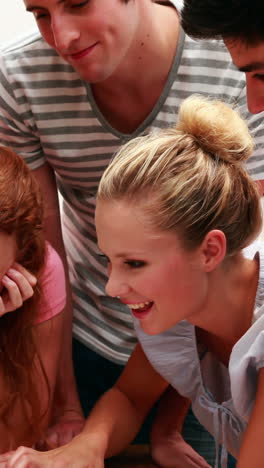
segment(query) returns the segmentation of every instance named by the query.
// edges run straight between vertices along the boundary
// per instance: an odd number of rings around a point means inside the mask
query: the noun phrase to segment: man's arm
[[[84,419],[77,392],[73,368],[72,357],[72,310],[71,289],[69,281],[68,268],[66,256],[63,242],[60,218],[60,211],[56,180],[54,173],[50,166],[47,163],[42,166],[33,172],[41,188],[44,200],[45,218],[44,225],[46,238],[58,253],[64,263],[67,289],[67,301],[64,316],[62,339],[62,344],[59,363],[57,381],[54,396],[54,405],[52,417],[52,423],[54,427],[50,429],[47,441],[42,441],[43,447],[52,448],[61,445],[67,442],[82,429]]]

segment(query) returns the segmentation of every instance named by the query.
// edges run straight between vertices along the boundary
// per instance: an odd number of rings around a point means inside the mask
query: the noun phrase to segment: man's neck
[[[143,20],[136,38],[130,48],[126,57],[116,70],[114,74],[103,82],[92,85],[97,94],[104,90],[116,96],[125,95],[130,92],[134,94],[140,95],[145,93],[146,89],[156,88],[158,83],[165,84],[174,59],[178,43],[179,31],[179,18],[175,8],[157,4],[158,3],[149,2],[142,13]],[[166,27],[161,27],[161,25],[166,25]]]
[[[103,82],[92,85],[93,94],[98,107],[108,122],[115,128],[123,133],[132,133],[140,125],[155,106],[166,84],[174,59],[178,45],[179,29],[179,17],[174,7],[163,6],[150,2],[145,12],[145,19],[137,38],[131,47],[126,58],[113,75]],[[166,23],[166,28],[160,27]]]

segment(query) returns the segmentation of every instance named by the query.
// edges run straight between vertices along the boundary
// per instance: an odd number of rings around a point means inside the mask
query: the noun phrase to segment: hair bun
[[[180,107],[178,124],[176,125],[176,129],[192,136],[203,150],[229,163],[236,163],[246,160],[252,153],[254,145],[253,140],[249,132],[247,125],[238,113],[226,104],[218,100],[213,100],[197,95],[193,95],[186,99]]]

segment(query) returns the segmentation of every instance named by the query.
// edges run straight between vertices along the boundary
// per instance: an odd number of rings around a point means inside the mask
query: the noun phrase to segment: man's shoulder
[[[219,40],[215,39],[213,40],[205,39],[201,39],[197,40],[185,34],[185,47],[191,50],[197,51],[202,53],[201,58],[202,59],[204,54],[217,53],[219,55],[214,58],[221,57],[224,61],[225,59],[228,63],[232,63],[231,57],[226,48],[223,41],[219,39]]]
[[[10,41],[2,45],[0,49],[2,57],[12,60],[21,59],[27,57],[27,58],[40,57],[44,55],[58,56],[55,50],[52,49],[49,45],[45,43],[38,30],[33,30],[22,36],[18,36],[15,40]]]
[[[193,68],[200,69],[199,75],[202,71],[205,73],[209,73],[208,77],[213,76],[224,78],[230,82],[230,86],[236,86],[243,87],[245,84],[245,78],[244,73],[240,72],[235,66],[232,61],[229,53],[222,40],[197,40],[185,35],[182,59],[184,65],[192,66]]]
[[[4,54],[20,53],[22,51],[35,46],[35,45],[39,45],[44,42],[43,41],[40,34],[38,30],[32,29],[31,31],[26,34],[18,36],[14,39],[10,40],[5,43],[1,45],[1,52]]]

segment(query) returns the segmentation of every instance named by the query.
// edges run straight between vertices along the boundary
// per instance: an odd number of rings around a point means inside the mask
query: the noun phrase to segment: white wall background
[[[6,42],[10,42],[16,38],[16,36],[22,36],[25,32],[33,30],[36,28],[34,19],[32,13],[26,12],[23,0],[1,0],[0,26],[0,47]]]

